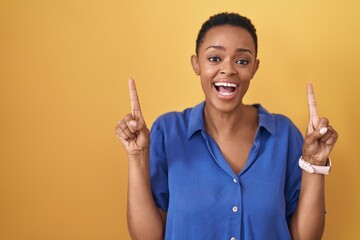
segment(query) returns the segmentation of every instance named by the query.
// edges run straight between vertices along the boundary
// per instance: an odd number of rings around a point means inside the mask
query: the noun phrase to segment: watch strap
[[[299,164],[300,168],[301,168],[307,172],[310,173],[322,174],[327,175],[329,174],[331,167],[331,159],[329,158],[326,165],[324,166],[313,165],[310,163],[304,160],[302,156],[299,159]]]

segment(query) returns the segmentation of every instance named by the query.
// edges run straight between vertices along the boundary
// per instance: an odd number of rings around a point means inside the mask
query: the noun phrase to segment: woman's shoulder
[[[275,121],[280,121],[284,123],[292,123],[292,121],[289,117],[284,114],[281,113],[271,112],[264,107],[260,104],[254,104],[253,106],[257,107],[258,108],[258,112],[259,116],[264,115],[262,116],[266,117],[270,119],[273,119]]]
[[[191,112],[192,108],[187,108],[181,111],[171,111],[164,113],[160,115],[156,118],[155,122],[162,123],[172,122],[175,121],[184,120],[188,117],[190,112]]]
[[[164,128],[177,127],[181,126],[187,128],[190,122],[192,122],[202,120],[203,110],[204,106],[204,102],[199,104],[193,107],[188,107],[181,111],[172,111],[164,113],[157,117],[153,125],[153,127],[155,126],[159,128]]]
[[[258,112],[260,120],[261,121],[271,122],[273,123],[275,128],[276,128],[276,131],[280,131],[286,129],[292,129],[296,131],[300,132],[297,127],[294,123],[289,117],[284,114],[280,113],[276,113],[268,111],[268,110],[261,105],[259,104],[254,105],[258,108]]]
[[[177,121],[189,121],[190,118],[202,116],[203,108],[203,103],[201,103],[193,107],[189,107],[184,109],[180,111],[171,111],[161,114],[154,122],[165,123]]]

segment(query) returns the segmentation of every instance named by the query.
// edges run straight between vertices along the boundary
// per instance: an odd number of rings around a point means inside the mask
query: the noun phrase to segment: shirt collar
[[[196,133],[194,132],[201,131],[203,128],[204,130],[204,121],[203,114],[205,105],[205,101],[203,101],[203,102],[197,105],[191,110],[189,118],[189,124],[187,136],[189,140],[194,134]]]
[[[276,135],[276,127],[275,116],[272,114],[271,114],[264,108],[259,104],[252,105],[258,108],[259,124],[259,128],[262,127],[264,128],[273,135]]]
[[[204,119],[203,114],[205,105],[205,101],[203,101],[203,102],[197,105],[191,110],[189,118],[189,124],[187,136],[189,140],[197,131],[200,131],[204,129]],[[264,128],[273,135],[275,135],[276,134],[275,117],[259,104],[254,104],[253,106],[257,107],[258,111],[259,121],[259,128],[262,127]]]

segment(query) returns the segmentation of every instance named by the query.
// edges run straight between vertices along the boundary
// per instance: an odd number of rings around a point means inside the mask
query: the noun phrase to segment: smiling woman
[[[258,68],[256,30],[249,19],[236,13],[221,13],[213,16],[203,24],[197,39],[196,54],[190,58],[194,72],[200,76],[202,89],[205,95],[205,101],[192,108],[186,109],[182,112],[173,112],[162,115],[154,122],[150,133],[142,114],[134,80],[129,80],[130,97],[132,112],[124,117],[115,128],[116,133],[127,152],[129,161],[128,220],[130,234],[135,239],[300,239],[320,239],[323,233],[325,213],[324,174],[328,173],[331,165],[329,155],[337,140],[337,133],[329,124],[327,118],[318,118],[314,93],[311,85],[307,86],[310,117],[304,141],[299,129],[286,117],[278,114],[271,114],[260,105],[245,105],[243,99]],[[309,165],[320,167],[325,171],[311,173],[301,169],[304,164],[297,165],[299,160]]]
[[[257,58],[261,63],[243,99],[244,104],[259,103],[271,112],[287,114],[304,135],[308,122],[308,111],[306,101],[306,82],[313,82],[320,115],[325,115],[341,136],[331,154],[332,166],[329,176],[325,176],[326,222],[323,240],[343,239],[360,240],[360,173],[360,163],[358,155],[360,128],[355,124],[360,122],[360,94],[360,4],[360,0],[330,1],[298,1],[278,0],[241,1],[227,0],[168,1],[158,0],[151,1],[77,0],[52,1],[0,0],[0,239],[13,240],[69,240],[130,239],[126,222],[128,173],[135,173],[128,169],[127,152],[113,133],[115,123],[130,111],[127,82],[129,76],[134,76],[146,125],[150,128],[159,115],[171,111],[179,111],[196,105],[204,100],[199,76],[193,73],[190,58],[196,53],[195,44],[202,23],[215,13],[225,11],[236,11],[251,18],[256,27],[259,44]],[[178,212],[184,211],[183,222],[196,217],[204,224],[216,214],[217,209],[228,212],[228,216],[219,216],[220,228],[237,216],[231,211],[235,205],[243,220],[262,212],[273,212],[274,200],[267,197],[275,195],[283,196],[285,192],[275,192],[274,187],[280,180],[280,170],[273,167],[280,157],[278,152],[267,158],[269,170],[267,175],[256,169],[262,162],[260,157],[255,162],[247,161],[237,182],[241,188],[228,196],[220,185],[223,178],[217,172],[200,168],[214,159],[201,156],[208,151],[203,145],[188,146],[179,140],[167,147],[169,164],[163,168],[169,173],[174,169],[182,170],[178,176],[168,174],[169,183],[179,177],[179,183],[169,186],[168,224],[175,220]],[[236,204],[241,193],[241,199],[256,193],[261,193],[262,198],[252,198],[254,204],[262,207],[248,215]],[[189,131],[184,142],[194,143],[199,134],[212,143],[207,125],[204,131]],[[233,169],[222,154],[214,156],[226,174]],[[166,127],[166,139],[184,139],[183,135]],[[246,176],[251,173],[250,183],[259,183],[261,189],[245,184]],[[255,145],[256,139],[251,144],[262,155],[265,145]],[[228,173],[228,188],[238,187]],[[273,136],[265,127],[258,127],[257,131]],[[233,148],[230,142],[221,146],[222,152],[227,153],[226,147]],[[137,225],[145,227],[153,223],[146,217],[146,222]],[[223,131],[231,124],[226,119],[222,123]],[[233,202],[224,206],[219,204],[226,198]],[[227,226],[219,232],[240,227]],[[170,153],[177,148],[186,152]],[[257,226],[257,222],[249,221],[248,225]],[[184,232],[197,231],[187,227]],[[207,202],[197,202],[202,196]],[[136,209],[144,211],[148,205]],[[167,235],[171,234],[170,228],[166,227]],[[284,136],[274,131],[276,137]],[[238,143],[237,149],[246,143]],[[318,204],[309,209],[313,212]],[[194,204],[191,210],[188,201]]]

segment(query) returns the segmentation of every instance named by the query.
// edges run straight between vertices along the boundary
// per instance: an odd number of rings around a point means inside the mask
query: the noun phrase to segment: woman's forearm
[[[149,239],[158,240],[163,239],[164,227],[158,210],[153,199],[150,185],[149,168],[148,157],[149,153],[148,149],[135,159],[129,159],[128,197],[127,218],[129,231],[132,239]]]
[[[320,174],[313,174],[303,171],[302,176],[300,195],[298,206],[291,220],[290,229],[292,239],[297,240],[320,240],[322,236],[324,230],[325,224],[325,196],[324,187],[325,179],[324,175]]]

